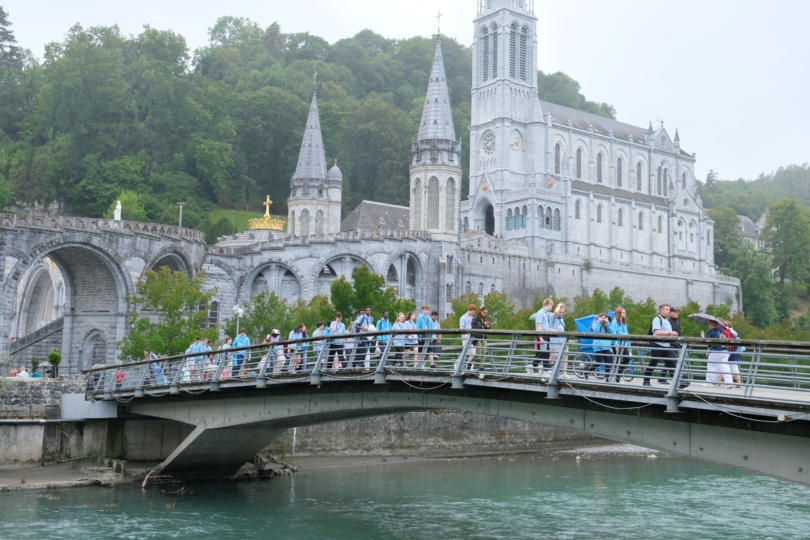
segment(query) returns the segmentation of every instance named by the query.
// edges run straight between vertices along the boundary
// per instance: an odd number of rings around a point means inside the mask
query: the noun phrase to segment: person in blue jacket
[[[622,372],[630,360],[631,349],[629,340],[625,338],[613,338],[612,345],[615,356],[615,369],[614,376],[610,382],[620,382]],[[626,311],[621,305],[615,309],[613,319],[608,326],[609,333],[613,335],[628,335],[628,329],[626,319]]]
[[[606,313],[600,313],[591,325],[590,332],[597,334],[604,334],[605,338],[594,338],[592,342],[592,347],[597,361],[591,363],[586,369],[585,378],[587,380],[590,372],[597,370],[602,365],[604,365],[606,377],[609,377],[612,370],[613,358],[612,342],[609,337],[608,320]]]

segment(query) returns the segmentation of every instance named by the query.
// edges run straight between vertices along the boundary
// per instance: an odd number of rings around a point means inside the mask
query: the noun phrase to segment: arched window
[[[427,229],[439,229],[439,180],[435,177],[431,177],[429,181],[427,203]]]
[[[316,214],[315,223],[315,234],[323,234],[323,210],[318,210]]]
[[[514,221],[513,214],[511,209],[507,209],[506,227],[507,231],[513,230],[514,226]]]
[[[667,197],[668,191],[668,186],[669,182],[668,173],[668,168],[664,168],[663,179],[663,195]]]
[[[639,212],[638,219],[638,228],[639,230],[643,230],[644,216],[642,212]]]
[[[539,226],[540,230],[544,228],[544,213],[543,208],[542,206],[538,206]]]
[[[619,157],[617,161],[617,187],[622,187],[623,162],[621,157]]]
[[[663,230],[663,223],[662,216],[659,215],[658,218],[658,224],[657,222],[658,228],[658,233],[661,234],[662,234]]]
[[[622,227],[623,225],[623,209],[620,208],[618,211],[617,218],[617,223],[619,227]]]
[[[291,210],[288,226],[288,232],[291,236],[295,236],[296,232],[296,215],[294,209],[292,212]]]
[[[491,45],[488,27],[484,27],[481,32],[483,64],[483,80],[485,81],[489,80],[490,76]]]
[[[642,163],[638,161],[636,174],[637,178],[637,191],[641,192],[642,190]]]
[[[602,155],[600,152],[597,156],[597,181],[598,183],[602,183]]]
[[[578,147],[576,155],[576,176],[577,180],[582,178],[582,149]]]
[[[555,208],[554,213],[554,230],[556,231],[560,231],[561,229],[561,217],[560,210]]]
[[[445,223],[445,230],[455,232],[457,228],[457,223],[455,220],[455,182],[453,178],[449,178],[446,186]]]
[[[601,223],[602,221],[602,206],[600,203],[597,207],[596,218],[597,223]]]
[[[545,212],[545,228],[550,230],[553,226],[552,225],[552,211],[551,207],[547,207]]]
[[[491,284],[490,293],[492,293],[496,292],[495,284],[493,284],[495,283]]]
[[[521,227],[523,228],[527,228],[527,218],[528,210],[527,206],[523,206],[522,210],[521,219]]]
[[[219,307],[219,301],[213,301],[208,308],[207,313],[206,321],[204,327],[210,329],[216,327],[218,323]]]
[[[496,23],[492,25],[492,48],[491,46],[492,51],[491,70],[493,79],[498,77],[498,54],[499,42],[498,27]]]
[[[657,189],[656,194],[661,196],[662,192],[662,167],[659,166],[657,173]]]
[[[465,285],[465,293],[471,293],[471,282],[469,281],[467,281]]]
[[[528,27],[524,26],[521,31],[520,38],[519,50],[520,56],[520,79],[526,82],[527,78],[527,64],[528,42],[528,38],[529,32]]]
[[[469,230],[469,221],[468,217],[465,217],[463,220],[462,229],[463,227],[463,232],[465,232]]]
[[[686,177],[686,173],[683,173],[682,176],[682,183],[681,188],[682,190],[686,190],[686,186],[687,182]]]
[[[479,282],[478,289],[478,295],[479,297],[483,297],[484,291],[484,284],[481,282]]]
[[[301,236],[305,237],[309,236],[310,232],[310,214],[308,209],[304,209],[301,213],[300,234]]]
[[[517,78],[518,47],[518,40],[519,28],[517,23],[513,23],[510,28],[510,34],[509,39],[510,43],[509,62],[509,76],[512,78]]]
[[[421,230],[422,228],[421,218],[422,214],[422,190],[421,179],[417,178],[414,185],[413,199],[413,214],[411,224],[411,229],[416,230]]]
[[[581,201],[577,200],[575,204],[575,219],[581,219]]]
[[[560,174],[561,168],[561,147],[558,142],[555,146],[554,169],[556,174]]]

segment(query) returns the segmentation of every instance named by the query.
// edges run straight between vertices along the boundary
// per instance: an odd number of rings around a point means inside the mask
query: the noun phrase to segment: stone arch
[[[21,256],[9,273],[3,288],[3,316],[9,329],[20,313],[13,308],[25,302],[14,302],[19,292],[19,285],[27,270],[37,264],[45,257],[52,260],[63,277],[65,289],[64,316],[65,320],[62,339],[63,373],[75,373],[78,369],[78,353],[84,333],[88,327],[102,329],[110,337],[106,351],[108,362],[115,356],[115,343],[125,337],[127,326],[126,318],[128,310],[127,296],[134,294],[135,288],[122,258],[94,235],[70,234],[56,236],[37,245],[27,253]]]
[[[22,337],[33,332],[61,316],[64,308],[64,279],[55,263],[49,257],[44,257],[34,265],[29,268],[21,279],[17,289],[17,305],[15,309],[18,314],[13,323],[10,335],[14,337]]]
[[[79,369],[88,369],[96,365],[109,363],[107,351],[108,347],[108,338],[105,331],[95,328],[87,332],[82,340],[80,350],[80,364]]]
[[[303,274],[291,265],[283,262],[269,261],[255,267],[246,281],[243,298],[252,299],[263,291],[274,293],[281,299],[286,300],[291,303],[303,298],[305,288]]]
[[[163,248],[152,257],[148,261],[144,269],[144,274],[146,269],[150,269],[158,272],[162,267],[167,266],[173,271],[181,271],[192,277],[195,272],[193,267],[187,254],[182,249],[177,246],[172,245]],[[144,277],[142,272],[141,277]]]
[[[392,267],[396,270],[399,279],[394,288],[397,290],[400,297],[414,300],[419,304],[423,299],[422,291],[424,290],[425,268],[423,257],[409,249],[402,249],[388,257],[383,265],[389,272]]]
[[[365,265],[373,272],[379,272],[366,258],[366,254],[353,250],[337,250],[319,259],[311,276],[311,282],[314,288],[315,294],[330,296],[330,282],[340,276],[344,276],[347,280],[351,280],[352,271],[358,266]]]

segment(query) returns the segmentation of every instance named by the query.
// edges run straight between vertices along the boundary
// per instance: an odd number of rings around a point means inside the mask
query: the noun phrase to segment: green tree
[[[795,283],[805,283],[810,281],[810,268],[808,264],[810,257],[810,211],[798,204],[796,200],[784,197],[768,205],[766,212],[766,224],[761,236],[771,257],[772,268],[777,277],[780,290],[784,289],[785,282],[789,280]]]
[[[164,266],[158,273],[147,269],[145,277],[138,285],[135,295],[127,299],[137,308],[130,313],[130,335],[118,343],[122,360],[129,361],[142,359],[143,350],[148,348],[157,354],[174,355],[184,352],[195,337],[208,338],[215,342],[220,331],[216,328],[203,328],[207,315],[207,308],[217,290],[203,290],[204,272],[200,272],[191,279],[183,272],[173,272]]]
[[[734,260],[733,252],[738,249],[742,243],[742,238],[738,230],[739,218],[735,211],[727,206],[719,206],[711,209],[706,213],[715,222],[714,229],[714,251],[715,263],[718,268],[725,269],[729,268],[732,264]]]
[[[751,320],[756,327],[763,329],[775,324],[780,320],[779,313],[780,294],[772,277],[771,266],[768,258],[748,244],[741,244],[732,253],[732,262],[729,267],[729,274],[741,280],[742,299],[746,317]]]
[[[103,216],[111,220],[114,216],[114,212],[118,202],[120,201],[122,206],[121,219],[131,221],[147,221],[147,215],[138,193],[130,190],[123,190],[116,199],[110,206]]]
[[[353,321],[360,308],[371,307],[375,317],[379,317],[383,311],[389,311],[393,320],[394,313],[412,311],[416,308],[413,301],[399,298],[395,290],[385,285],[385,278],[370,271],[364,264],[353,269],[351,282],[342,276],[332,281],[330,285],[331,298],[337,311],[343,313],[344,319]]]
[[[595,114],[609,118],[615,119],[616,111],[614,107],[606,103],[599,103],[587,100],[580,92],[580,84],[569,76],[562,72],[546,75],[543,71],[538,71],[538,96],[542,100]]]

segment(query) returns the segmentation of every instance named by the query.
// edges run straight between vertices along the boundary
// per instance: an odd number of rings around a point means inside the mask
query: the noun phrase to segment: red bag
[[[721,330],[725,338],[731,340],[735,338],[729,329],[725,327],[722,327]],[[729,351],[732,351],[736,349],[736,346],[729,346]]]

